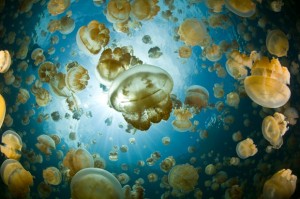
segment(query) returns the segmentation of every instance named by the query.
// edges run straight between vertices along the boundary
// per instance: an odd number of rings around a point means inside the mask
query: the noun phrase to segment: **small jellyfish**
[[[269,52],[270,53],[279,57],[287,56],[287,52],[289,49],[289,42],[287,37],[285,33],[278,29],[274,29],[276,30],[269,31],[267,35],[266,41],[266,45]]]
[[[37,105],[41,107],[45,106],[50,102],[51,98],[50,94],[49,93],[46,89],[42,88],[40,88],[36,90],[35,97]]]
[[[28,90],[21,88],[20,88],[18,93],[16,103],[18,104],[22,103],[20,104],[25,104],[29,99],[30,98],[30,94],[29,94]]]
[[[191,130],[191,129],[193,125],[191,121],[190,120],[193,116],[193,114],[187,109],[179,108],[181,109],[175,109],[174,111],[174,115],[176,118],[176,119],[172,121],[172,125],[175,130],[179,132],[185,132]]]
[[[71,96],[71,91],[67,88],[65,79],[66,77],[67,76],[63,73],[59,72],[55,74],[53,78],[52,77],[49,83],[50,83],[50,87],[53,92],[58,96],[66,98]]]
[[[43,153],[47,155],[51,155],[53,153],[50,151],[56,148],[54,140],[49,136],[44,134],[39,136],[38,135],[37,141],[38,139],[38,143],[36,143],[36,147]]]
[[[191,57],[192,53],[192,51],[191,47],[184,45],[185,46],[181,46],[178,51],[178,54],[180,58],[187,58]]]
[[[143,43],[148,44],[152,44],[152,41],[150,36],[148,35],[144,35],[142,39]]]
[[[196,112],[200,112],[200,110],[207,107],[208,105],[209,93],[206,88],[203,87],[199,85],[193,85],[189,87],[188,87],[185,92],[185,99],[184,104],[189,107],[193,107],[196,111]]]
[[[11,58],[10,53],[6,50],[0,50],[0,73],[4,73],[7,72],[10,67],[11,63]]]
[[[222,12],[223,7],[224,3],[224,0],[205,0],[205,2],[206,6],[210,9],[215,13],[219,13]]]
[[[37,66],[45,61],[45,57],[43,53],[44,52],[43,49],[39,48],[37,48],[33,50],[31,54],[31,59],[34,60],[34,65]]]
[[[203,49],[202,53],[209,61],[214,62],[219,61],[222,57],[223,53],[218,45],[214,44],[210,44],[212,45],[207,46]]]
[[[254,156],[257,152],[258,151],[255,144],[254,143],[252,139],[248,138],[244,140],[239,142],[236,147],[236,152],[237,154],[241,159],[245,159],[251,156]]]
[[[216,173],[216,169],[215,165],[211,164],[208,164],[205,168],[205,173],[208,175],[214,175]]]
[[[238,51],[236,50],[232,50],[227,56],[226,66],[226,70],[230,76],[234,78],[235,79],[244,79],[248,74],[248,70],[247,72],[246,66],[250,68],[252,67],[252,62],[251,58],[245,55],[246,54],[242,54]]]
[[[49,83],[52,78],[57,74],[57,69],[55,65],[51,62],[48,61],[43,63],[39,66],[38,73],[39,77],[42,82],[46,82]]]
[[[158,46],[157,46],[150,48],[148,51],[148,57],[151,58],[155,59],[159,58],[163,54]]]
[[[147,178],[150,183],[157,182],[158,178],[158,175],[154,173],[151,173],[147,175]]]
[[[241,17],[250,17],[255,14],[256,10],[256,4],[251,0],[242,0],[244,1],[236,0],[224,0],[226,8],[235,14]]]
[[[118,181],[122,184],[127,184],[129,182],[130,178],[128,175],[129,174],[123,173],[122,173],[118,175],[117,176]]]
[[[106,17],[109,22],[114,23],[118,23],[127,21],[129,18],[131,7],[130,2],[126,0],[110,0],[107,5],[106,13]]]
[[[84,90],[86,87],[90,78],[88,72],[89,71],[82,66],[77,63],[75,66],[67,70],[67,73],[65,78],[66,84],[66,85],[70,90],[74,92],[78,92]]]
[[[50,0],[48,3],[47,8],[49,13],[53,16],[55,16],[64,12],[70,5],[70,0]]]
[[[226,97],[226,104],[229,106],[233,107],[237,109],[239,104],[240,100],[239,94],[235,92],[231,92],[227,94]]]
[[[217,98],[221,98],[225,95],[224,94],[223,84],[221,84],[215,83],[213,88],[214,94],[215,97]]]
[[[134,0],[131,5],[131,12],[132,16],[139,20],[147,20],[151,19],[155,16],[156,16],[159,11],[160,11],[160,7],[157,5],[158,1],[159,0]]]
[[[176,162],[173,156],[169,156],[163,160],[160,164],[160,169],[164,172],[166,173],[170,171],[173,166],[175,166]]]
[[[283,1],[281,0],[274,0],[270,3],[270,7],[272,11],[277,12],[281,12],[281,10],[284,5]]]
[[[171,141],[170,137],[167,136],[162,138],[162,143],[165,145],[169,145]]]
[[[22,145],[22,140],[20,136],[15,132],[11,130],[7,130],[2,134],[2,138],[1,142],[5,145],[0,145],[0,149],[1,151],[7,158],[12,159],[19,160],[21,156]]]
[[[59,185],[61,183],[62,177],[62,176],[59,170],[55,167],[49,167],[44,170],[43,171],[43,177],[46,183],[53,185]]]

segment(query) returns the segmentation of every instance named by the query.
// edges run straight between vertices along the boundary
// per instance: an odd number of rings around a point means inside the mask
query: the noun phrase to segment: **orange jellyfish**
[[[83,26],[79,28],[76,37],[76,41],[78,46],[80,50],[88,54],[92,54],[94,55],[99,53],[101,49],[107,45],[109,41],[110,37],[109,35],[110,33],[109,29],[107,29],[105,25],[95,20],[92,20],[87,26]]]
[[[131,5],[131,13],[136,19],[141,20],[147,20],[151,19],[155,16],[156,16],[159,11],[160,11],[160,7],[157,5],[158,1],[159,0],[134,0]]]
[[[140,130],[146,130],[150,128],[152,122],[157,123],[162,120],[166,120],[169,118],[172,108],[172,104],[170,96],[173,86],[173,81],[169,74],[164,70],[155,66],[143,64],[144,65],[138,65],[125,71],[119,75],[117,77],[113,82],[109,90],[109,105],[117,111],[122,112],[124,119],[134,127]]]
[[[7,72],[10,67],[11,63],[11,58],[10,53],[6,50],[0,50],[0,73],[4,73]]]
[[[209,95],[209,93],[206,88],[203,87],[199,85],[192,85],[186,89],[185,99],[184,104],[190,107],[191,107],[195,108],[196,112],[198,112],[202,109],[207,107],[208,103]]]
[[[43,171],[43,177],[46,183],[53,185],[59,185],[61,183],[62,177],[62,176],[59,170],[55,167],[49,167],[44,170]]]
[[[130,3],[129,1],[125,0],[110,0],[108,3],[106,11],[106,19],[112,23],[118,23],[127,21],[129,18],[131,8]]]
[[[236,0],[224,0],[226,8],[235,14],[241,17],[250,17],[255,14],[256,10],[256,4],[251,0],[242,0],[244,1]]]
[[[42,88],[38,88],[36,91],[36,93],[34,93],[37,105],[39,105],[41,107],[45,106],[50,102],[51,98],[51,97],[49,93],[46,89]]]
[[[256,103],[264,107],[269,108],[277,108],[283,106],[289,100],[291,93],[290,89],[286,84],[290,84],[290,74],[287,68],[281,65],[278,59],[273,58],[270,62],[267,57],[262,57],[261,59],[256,61],[253,65],[251,71],[251,76],[246,77],[244,81],[245,90],[248,96]]]
[[[55,16],[64,12],[70,5],[70,0],[50,0],[47,6],[48,11],[51,15]]]
[[[287,52],[289,49],[289,44],[287,36],[281,30],[277,29],[268,32],[266,40],[266,44],[268,51],[273,55],[277,55],[275,56],[280,57],[287,56]]]
[[[182,46],[181,46],[178,51],[178,54],[180,58],[187,58],[191,57],[192,53],[192,49],[188,46],[184,46],[186,45]]]
[[[215,44],[212,44],[207,46],[203,49],[202,53],[208,60],[214,62],[218,61],[222,58],[223,52],[222,52],[220,47],[219,46]]]
[[[4,121],[4,120],[6,113],[6,104],[4,99],[2,95],[0,93],[0,128],[1,128]]]
[[[65,79],[66,85],[71,91],[76,92],[83,91],[81,90],[85,89],[88,83],[88,81],[90,78],[88,72],[88,70],[83,67],[76,62],[73,63],[75,63],[73,67],[67,69],[67,73]]]
[[[38,143],[36,143],[36,147],[43,153],[47,155],[51,155],[52,154],[51,150],[56,148],[54,140],[50,137],[51,136],[45,135],[44,134],[39,136],[38,135],[37,141],[38,139]]]
[[[0,149],[1,151],[7,158],[12,159],[19,160],[21,156],[22,142],[22,140],[20,136],[15,132],[11,130],[8,130],[4,132],[2,136],[2,140],[1,142],[5,145],[0,146]]]
[[[256,146],[253,141],[252,139],[248,138],[244,140],[239,142],[236,147],[236,150],[237,154],[241,159],[245,159],[256,154],[258,150],[257,150]]]
[[[193,114],[187,109],[181,108],[179,109],[175,109],[174,111],[174,115],[176,118],[176,119],[172,121],[172,125],[175,130],[179,132],[185,132],[191,130],[191,129],[193,125],[191,121],[190,120],[193,116]]]

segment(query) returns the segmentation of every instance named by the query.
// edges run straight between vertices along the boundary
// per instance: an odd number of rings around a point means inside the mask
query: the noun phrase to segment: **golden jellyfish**
[[[147,176],[149,182],[154,183],[152,182],[157,182],[158,178],[158,175],[154,173],[149,173]]]
[[[88,72],[88,70],[83,67],[76,62],[76,63],[73,67],[68,69],[67,71],[66,78],[65,76],[66,85],[71,91],[76,92],[81,91],[86,88],[86,87],[90,78]]]
[[[50,87],[53,92],[58,96],[64,97],[68,97],[71,96],[71,91],[67,88],[65,79],[66,75],[64,73],[58,72],[50,81]]]
[[[60,27],[59,32],[65,35],[68,34],[70,34],[75,28],[75,23],[74,19],[72,19],[70,15],[67,14],[67,15],[61,18],[60,21]]]
[[[1,152],[8,158],[11,159],[19,160],[21,156],[22,142],[22,140],[20,136],[15,132],[11,130],[8,130],[4,132],[2,136],[2,141],[0,141],[4,144],[0,147]]]
[[[4,121],[4,120],[6,113],[6,105],[5,100],[1,94],[0,95],[0,128],[1,128]]]
[[[4,81],[6,85],[12,85],[14,82],[16,78],[15,77],[13,73],[14,73],[13,69],[9,69],[5,74],[4,72]]]
[[[144,64],[142,65],[138,65],[125,71],[119,75],[117,77],[113,82],[109,90],[109,105],[117,111],[122,112],[124,119],[135,128],[141,130],[145,130],[149,129],[152,123],[157,123],[162,120],[166,120],[169,118],[172,108],[172,104],[170,96],[173,86],[173,81],[170,75],[164,70],[155,66]]]
[[[224,91],[223,86],[225,85],[221,84],[215,83],[213,89],[214,94],[215,98],[222,98],[224,95]]]
[[[206,6],[210,9],[215,13],[219,13],[222,12],[223,7],[224,3],[224,0],[205,0],[205,2]]]
[[[151,19],[155,16],[156,16],[159,11],[160,11],[160,7],[157,5],[158,1],[159,0],[134,0],[131,5],[131,13],[136,19],[141,20],[147,20]]]
[[[28,67],[28,63],[27,62],[23,60],[23,61],[20,62],[17,66],[17,70],[18,72],[23,71],[25,72],[26,71]]]
[[[50,33],[52,33],[61,29],[61,22],[58,18],[57,20],[50,20],[48,24],[47,29]]]
[[[197,185],[197,183],[199,176],[197,169],[192,166],[192,165],[187,164],[183,164],[181,165],[177,165],[173,167],[170,171],[168,175],[168,181],[171,187],[176,190],[180,190],[181,192],[185,192],[187,193],[193,191],[195,186]]]
[[[55,16],[64,12],[70,5],[70,0],[50,0],[47,6],[48,12],[53,16]]]
[[[97,198],[109,198],[122,199],[124,194],[120,182],[111,173],[105,170],[98,168],[86,168],[81,170],[72,178],[70,186],[72,199],[76,199]]]
[[[282,146],[283,142],[282,136],[285,134],[288,129],[287,124],[289,124],[285,121],[285,117],[283,114],[276,112],[273,116],[269,116],[265,117],[262,123],[262,133],[265,139],[271,144],[273,148],[278,149]]]
[[[0,73],[4,73],[7,72],[10,67],[11,63],[11,58],[10,53],[6,50],[0,50]]]
[[[180,40],[184,41],[186,45],[194,46],[198,45],[202,47],[208,46],[211,42],[211,38],[207,31],[205,26],[204,23],[194,18],[189,18],[191,19],[186,19],[180,26],[178,31],[179,37],[180,35]]]
[[[214,175],[216,173],[216,169],[215,165],[211,164],[208,164],[205,168],[205,173],[208,175]]]
[[[9,113],[6,113],[5,117],[4,118],[4,123],[6,127],[11,127],[13,123],[13,119]]]
[[[206,108],[208,104],[209,94],[208,90],[205,88],[199,85],[193,85],[189,87],[188,87],[185,92],[185,99],[184,104],[188,106],[189,107],[193,107],[196,111],[197,112],[204,108]]]
[[[117,176],[118,181],[122,184],[127,184],[129,182],[130,178],[126,173],[122,173],[118,175]]]
[[[12,159],[6,159],[2,164],[0,169],[1,175],[1,177],[3,181],[8,187],[8,188],[12,195],[16,198],[27,198],[29,191],[30,193],[30,188],[29,186],[33,185],[33,177],[29,171],[25,170],[21,164],[16,160]]]
[[[40,151],[46,155],[50,155],[53,153],[50,151],[56,148],[54,140],[49,136],[44,134],[42,135],[41,135],[37,137],[38,143],[35,144],[35,145]]]
[[[57,69],[55,65],[51,62],[49,61],[47,61],[43,63],[39,66],[38,73],[39,77],[42,82],[46,82],[49,83],[52,78],[57,74]]]
[[[270,62],[267,57],[263,57],[259,60],[255,61],[252,67],[251,72],[251,76],[245,77],[244,82],[245,90],[248,96],[256,103],[264,107],[269,108],[277,108],[283,106],[289,99],[291,95],[291,91],[287,85],[290,83],[290,74],[287,68],[281,65],[278,59],[273,58]]]
[[[170,137],[166,136],[162,138],[162,143],[165,145],[169,145],[171,141]]]
[[[291,197],[295,191],[296,187],[297,180],[297,176],[293,175],[291,170],[289,169],[282,169],[277,172],[269,179],[264,183],[263,189],[262,198],[267,199],[287,199]]]
[[[48,135],[54,140],[56,147],[59,143],[60,145],[61,139],[58,135],[54,134],[50,134],[52,135]]]
[[[114,23],[118,23],[127,21],[129,18],[131,7],[130,2],[126,0],[110,0],[107,5],[106,13],[106,17],[109,22]]]
[[[180,58],[187,58],[191,57],[192,53],[192,51],[191,47],[184,45],[185,46],[181,46],[178,51],[178,54]]]
[[[76,36],[76,41],[78,46],[80,50],[88,54],[92,54],[95,55],[99,53],[101,49],[107,45],[110,39],[110,32],[108,28],[103,24],[95,20],[92,20],[87,26],[83,26],[79,28]]]
[[[254,156],[257,152],[258,151],[256,147],[256,146],[251,138],[248,138],[244,140],[239,142],[236,147],[236,152],[238,156],[242,159],[245,159],[251,156]]]
[[[299,115],[297,109],[293,107],[287,107],[284,111],[283,113],[286,118],[287,122],[288,120],[289,125],[296,125],[297,121],[297,120],[299,117]]]
[[[281,12],[281,10],[284,5],[283,1],[281,0],[275,0],[271,2],[270,5],[271,10],[275,12]]]
[[[169,156],[163,160],[160,164],[160,169],[164,172],[166,173],[171,170],[172,167],[175,166],[176,162],[173,156]]]
[[[209,61],[214,62],[218,61],[222,58],[223,52],[222,52],[220,47],[219,46],[215,44],[212,44],[207,46],[203,49],[202,53]]]
[[[227,94],[226,97],[226,104],[229,106],[233,107],[237,109],[239,104],[240,100],[239,94],[235,92],[231,92]]]
[[[19,103],[24,104],[29,100],[30,96],[29,92],[28,91],[28,90],[21,88],[20,88],[18,93],[16,102],[19,104]]]
[[[289,49],[289,42],[287,36],[281,30],[277,29],[268,32],[266,40],[266,45],[269,52],[270,53],[279,57],[287,56],[287,52]]]
[[[28,45],[26,44],[22,44],[19,48],[17,52],[16,53],[15,57],[18,59],[21,59],[22,60],[26,58],[28,53]]]
[[[94,167],[94,161],[92,155],[86,150],[82,148],[80,148],[76,150],[73,149],[69,150],[64,159],[63,160],[63,165],[69,169],[69,174],[70,176],[74,176],[77,172],[85,168],[90,168]]]
[[[254,15],[256,11],[256,4],[251,0],[242,0],[244,1],[236,0],[224,0],[226,8],[235,14],[241,17],[250,17]]]
[[[35,99],[38,106],[42,107],[47,105],[50,102],[51,98],[50,94],[49,93],[46,89],[42,88],[38,88],[40,89],[37,89],[35,94],[33,95],[35,95]]]
[[[179,109],[175,109],[174,111],[174,115],[176,118],[176,119],[172,121],[172,125],[175,130],[179,132],[185,132],[191,130],[191,129],[193,125],[191,121],[190,120],[193,116],[193,114],[187,109],[181,108]]]
[[[242,135],[240,131],[238,131],[234,133],[233,132],[232,137],[233,141],[237,142],[241,140],[242,140]]]
[[[96,73],[97,77],[101,83],[106,85],[109,86],[112,82],[118,75],[132,66],[138,64],[142,64],[142,61],[138,60],[135,56],[132,55],[131,50],[129,47],[123,46],[125,47],[117,47],[113,49],[109,48],[105,49],[102,53],[99,60],[98,64],[96,68]]]
[[[43,171],[43,177],[45,182],[52,185],[59,185],[61,183],[62,177],[61,172],[55,167],[49,167],[44,170]]]

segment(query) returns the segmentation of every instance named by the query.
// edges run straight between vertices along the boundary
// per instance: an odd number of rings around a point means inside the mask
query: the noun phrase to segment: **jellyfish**
[[[74,19],[71,18],[71,15],[67,14],[67,15],[61,18],[60,21],[60,29],[58,31],[63,34],[66,35],[66,34],[70,34],[75,28],[75,23]]]
[[[219,13],[222,12],[223,7],[224,3],[224,0],[205,0],[205,2],[206,6],[210,9],[215,13]]]
[[[244,1],[236,0],[224,0],[226,8],[230,11],[237,15],[241,17],[250,17],[254,15],[256,11],[256,4],[251,0],[242,0]]]
[[[16,103],[19,104],[19,103],[24,104],[29,100],[30,96],[29,92],[28,91],[28,90],[21,88],[18,93]]]
[[[125,71],[119,75],[117,77],[113,82],[109,90],[109,103],[112,108],[122,113],[125,120],[134,127],[140,130],[146,130],[150,128],[152,122],[157,123],[162,120],[166,120],[169,118],[172,108],[172,104],[170,96],[173,86],[173,81],[169,74],[164,70],[158,67],[144,64],[145,65],[138,65]]]
[[[21,156],[22,142],[22,140],[20,136],[15,132],[11,130],[6,130],[2,135],[2,141],[0,141],[4,144],[0,147],[1,152],[8,158],[11,159],[19,160]]]
[[[273,55],[277,55],[275,56],[280,57],[287,56],[287,52],[289,49],[289,44],[287,36],[281,30],[277,29],[271,31],[269,31],[266,38],[266,42],[267,50]]]
[[[37,188],[39,197],[42,198],[49,198],[50,194],[51,196],[52,189],[51,185],[47,183],[43,182],[42,182],[38,184]]]
[[[179,35],[181,40],[185,42],[186,45],[194,46],[198,45],[202,47],[208,46],[211,42],[211,40],[210,36],[207,32],[205,25],[201,22],[196,19],[192,18],[188,19],[186,19],[180,26],[178,32]]]
[[[64,73],[58,72],[58,73],[54,75],[54,76],[50,81],[50,87],[53,92],[58,96],[60,96],[66,98],[70,96],[71,96],[71,91],[67,88],[65,79],[66,75]]]
[[[273,58],[270,62],[267,57],[263,57],[259,60],[255,61],[252,67],[251,72],[251,76],[245,77],[244,82],[245,90],[248,96],[256,103],[264,107],[269,108],[277,108],[283,106],[289,100],[291,93],[290,89],[286,84],[290,84],[290,74],[287,68],[281,65],[278,59]]]
[[[176,162],[173,156],[169,156],[163,160],[160,164],[160,169],[164,172],[166,173],[170,171],[173,166],[175,166]]]
[[[297,176],[293,175],[291,170],[289,169],[283,169],[278,171],[277,171],[273,176],[264,183],[262,197],[268,199],[286,199],[291,197],[295,191],[296,187],[297,180]]]
[[[118,23],[127,21],[129,18],[130,13],[131,9],[130,2],[126,0],[110,0],[107,5],[106,13],[106,17],[109,22],[114,23]]]
[[[285,117],[283,114],[276,112],[275,112],[273,116],[274,117],[270,116],[265,117],[262,123],[262,133],[265,139],[271,144],[273,148],[278,149],[282,146],[283,142],[282,136],[285,134],[288,129],[287,124],[289,124],[285,121]]]
[[[6,113],[6,105],[5,100],[1,94],[0,95],[0,128],[1,128],[4,121],[4,120]]]
[[[6,50],[0,50],[0,73],[6,73],[10,67],[11,63],[11,58],[10,53]]]
[[[70,5],[70,0],[50,0],[47,6],[48,12],[53,16],[55,16],[64,12]]]
[[[72,178],[70,186],[71,192],[71,196],[73,199],[94,198],[119,198],[119,199],[123,198],[123,193],[121,185],[119,181],[109,172],[105,170],[98,168],[85,168],[76,173],[76,175]]]
[[[12,85],[14,82],[16,78],[15,77],[13,73],[14,73],[13,69],[9,69],[5,74],[4,72],[4,81],[6,85]]]
[[[43,49],[39,48],[37,48],[33,50],[31,54],[31,59],[34,60],[34,65],[37,66],[45,61],[45,57],[43,53],[44,52]]]
[[[284,5],[283,1],[281,0],[275,0],[271,2],[270,5],[271,10],[275,12],[281,12],[281,10]]]
[[[193,116],[193,114],[187,109],[181,108],[179,109],[175,109],[174,111],[174,115],[176,118],[176,119],[172,121],[172,125],[175,130],[179,132],[185,132],[191,130],[191,129],[193,125],[191,121],[190,120]]]
[[[37,105],[41,107],[45,106],[50,102],[51,98],[50,94],[49,93],[46,89],[42,88],[38,88],[36,91],[36,93],[34,93]]]
[[[245,159],[251,156],[254,156],[257,152],[258,151],[256,147],[256,146],[251,138],[248,138],[244,140],[239,142],[236,147],[236,152],[238,156],[242,159]]]
[[[188,87],[185,92],[185,99],[184,104],[188,106],[188,107],[192,107],[198,112],[202,109],[207,107],[208,103],[209,95],[209,91],[208,93],[207,89],[199,85],[193,85],[189,87]]]
[[[287,122],[288,120],[289,125],[296,125],[297,121],[297,120],[299,117],[299,115],[297,109],[293,107],[287,107],[284,111],[283,113],[286,118]]]
[[[233,107],[237,109],[239,104],[240,100],[239,94],[235,92],[231,92],[227,94],[226,97],[226,104],[229,106]]]
[[[185,46],[181,46],[178,51],[178,54],[180,58],[187,58],[191,57],[192,53],[192,49],[188,46],[184,45]]]
[[[221,98],[225,95],[224,94],[223,84],[221,84],[215,83],[213,89],[214,93],[214,97],[217,98]]]
[[[56,147],[59,143],[60,145],[61,139],[58,135],[54,134],[50,134],[52,135],[48,135],[54,140]]]
[[[129,182],[130,178],[128,175],[129,174],[123,173],[119,174],[117,177],[118,181],[122,184],[127,184]]]
[[[208,175],[214,175],[216,173],[216,169],[215,165],[211,164],[208,164],[205,168],[205,173]]]
[[[157,5],[158,1],[159,0],[134,0],[131,5],[131,13],[136,19],[141,20],[147,20],[151,19],[155,16],[156,16],[159,11],[160,11],[160,7]]]
[[[13,119],[9,113],[6,113],[5,117],[4,118],[4,123],[6,126],[7,127],[11,127],[13,123]]]
[[[162,143],[165,145],[169,145],[171,141],[170,137],[166,136],[162,138]]]
[[[90,168],[94,167],[94,161],[92,155],[86,150],[82,148],[80,148],[76,150],[73,149],[69,150],[64,159],[63,160],[63,165],[69,169],[69,174],[70,176],[74,176],[77,172],[85,168]]]
[[[83,26],[79,28],[76,36],[76,41],[78,46],[80,50],[88,54],[92,54],[95,55],[99,53],[101,49],[107,45],[110,39],[110,35],[109,37],[110,32],[108,28],[103,24],[95,20],[92,20],[87,26]],[[112,2],[110,0],[109,4]]]
[[[43,153],[47,155],[51,155],[53,153],[50,151],[56,148],[54,140],[49,136],[44,134],[39,136],[38,137],[37,139],[38,141],[39,142],[34,145]]]
[[[17,66],[17,70],[18,72],[23,71],[25,72],[26,71],[28,67],[28,63],[24,60],[20,62]]]
[[[221,50],[219,46],[215,44],[212,44],[207,46],[203,49],[202,53],[208,60],[214,62],[219,61],[222,57],[223,52]]]
[[[62,177],[62,176],[59,170],[55,167],[49,167],[44,170],[43,171],[43,177],[45,182],[52,185],[59,185],[61,183]]]
[[[195,186],[197,185],[197,180],[198,182],[199,175],[196,168],[195,169],[192,165],[186,164],[180,164],[182,165],[177,165],[173,167],[170,171],[168,175],[168,181],[171,187],[176,190],[187,193],[193,191]]]
[[[43,63],[39,66],[38,73],[39,77],[42,82],[46,82],[49,83],[52,78],[57,74],[57,69],[56,67],[52,62],[48,61]]]
[[[147,178],[150,183],[157,182],[158,178],[158,175],[154,173],[149,173],[147,176]]]
[[[67,73],[65,79],[66,84],[67,88],[74,92],[78,92],[81,91],[87,87],[88,81],[90,78],[88,72],[88,70],[83,67],[76,62],[75,66],[71,68],[67,69]]]
[[[26,58],[28,53],[28,45],[26,44],[22,44],[19,48],[17,52],[16,51],[16,55],[15,55],[17,59],[21,59],[22,60]]]
[[[31,191],[30,190],[29,186],[33,185],[33,177],[30,172],[25,170],[21,164],[16,160],[12,159],[6,159],[2,164],[0,169],[1,175],[1,177],[5,185],[6,184],[7,185],[9,190],[14,197],[19,198],[26,198],[27,194]]]

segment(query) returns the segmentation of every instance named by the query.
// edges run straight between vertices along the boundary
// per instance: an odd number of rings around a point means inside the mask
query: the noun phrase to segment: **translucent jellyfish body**
[[[207,107],[208,103],[209,95],[209,93],[206,88],[203,87],[199,85],[192,85],[186,89],[185,98],[184,104],[188,106],[188,107],[192,107],[198,112],[202,109]]]
[[[236,0],[224,0],[226,8],[235,14],[241,17],[250,17],[255,14],[256,10],[256,6],[254,2],[251,0],[242,0],[244,1]]]
[[[83,67],[76,62],[72,68],[68,68],[67,71],[67,73],[65,79],[66,85],[70,90],[74,92],[78,92],[86,88],[88,81],[90,78],[88,72],[88,70]]]
[[[29,94],[28,90],[21,88],[20,88],[18,93],[16,103],[18,104],[22,103],[20,104],[25,104],[29,99],[30,98],[30,94]]]
[[[295,191],[296,187],[297,180],[297,176],[293,175],[292,176],[292,171],[289,169],[282,169],[277,172],[269,179],[264,183],[262,195],[264,199],[287,199],[291,197]]]
[[[276,112],[273,116],[269,116],[265,117],[262,123],[262,133],[265,139],[271,144],[273,148],[277,149],[281,147],[283,143],[283,139],[282,137],[286,132],[288,130],[287,126],[287,122],[285,121],[285,117],[283,114],[279,113]]]
[[[34,60],[34,65],[37,66],[41,63],[43,63],[45,61],[45,57],[43,53],[44,52],[43,49],[39,48],[37,48],[33,50],[31,54],[31,59]]]
[[[112,23],[118,23],[127,21],[129,18],[131,7],[130,2],[126,0],[110,0],[108,4],[107,3],[106,16],[107,20],[111,22]]]
[[[269,52],[270,53],[279,57],[287,56],[287,52],[289,49],[289,44],[288,39],[285,33],[278,29],[267,32],[266,45]]]
[[[1,177],[3,181],[8,187],[8,188],[12,195],[16,198],[26,198],[28,193],[30,192],[30,188],[29,186],[33,185],[33,177],[30,173],[30,172],[26,171],[23,167],[17,160],[11,159],[7,159],[2,163],[0,171],[1,173]]]
[[[10,53],[6,50],[0,50],[0,73],[4,73],[7,72],[10,67],[11,63],[11,58]]]
[[[64,12],[70,5],[70,0],[50,0],[47,6],[48,11],[51,15],[55,16]]]
[[[120,182],[109,172],[105,170],[97,168],[87,168],[80,171],[73,177],[70,185],[71,193],[71,197],[74,199],[97,198],[109,198],[122,199],[124,198],[122,188]]]
[[[175,109],[174,111],[174,115],[176,118],[176,119],[172,121],[172,125],[175,130],[179,132],[185,132],[191,130],[192,126],[193,126],[191,121],[190,120],[193,116],[193,114],[187,109],[179,108],[181,109]]]
[[[174,158],[172,157],[174,156],[169,156],[163,160],[160,164],[160,168],[163,172],[167,172],[166,173],[170,171],[173,166],[175,166],[176,162]]]
[[[257,152],[258,151],[255,144],[254,143],[252,139],[248,138],[244,140],[239,142],[236,147],[236,151],[238,156],[242,159],[245,159],[251,156],[254,156]]]
[[[43,177],[46,183],[53,185],[59,185],[61,183],[62,177],[62,176],[59,170],[55,167],[49,167],[44,170],[43,171]]]
[[[67,15],[65,17],[64,15],[61,19],[55,20],[51,20],[48,25],[47,30],[52,33],[56,31],[58,31],[63,34],[69,34],[73,31],[75,27],[75,23],[74,19],[71,18],[71,16]]]
[[[180,37],[180,40],[184,41],[186,45],[194,46],[198,45],[202,47],[208,46],[211,42],[211,38],[206,29],[205,25],[197,19],[191,18],[192,19],[187,19],[181,24],[179,28],[178,33]]]
[[[22,141],[21,137],[15,132],[11,130],[8,130],[3,133],[1,142],[5,145],[0,146],[1,151],[7,158],[12,159],[18,160],[21,157]]]
[[[41,107],[45,106],[50,102],[51,98],[50,94],[49,93],[46,89],[42,88],[38,88],[36,91],[36,93],[34,93],[37,105],[41,106]]]
[[[124,119],[134,127],[141,130],[146,130],[150,128],[152,122],[157,123],[162,120],[166,120],[169,118],[172,107],[172,103],[170,97],[170,93],[173,87],[173,81],[169,74],[164,70],[158,67],[144,64],[145,65],[138,65],[123,72],[114,80],[109,91],[109,105],[117,111],[122,112]]]
[[[184,164],[180,165],[177,165],[172,168],[169,173],[168,177],[168,181],[172,188],[179,191],[188,193],[189,192],[194,190],[194,188],[197,184],[197,183],[199,176],[197,170],[192,166],[188,164]]]
[[[93,20],[86,26],[84,26],[80,27],[77,33],[76,37],[76,41],[78,46],[80,50],[88,54],[98,54],[102,48],[106,46],[108,44],[110,37],[110,33],[109,29],[107,29],[105,25],[95,20]]]
[[[6,113],[6,104],[4,99],[2,95],[0,93],[0,128],[1,128],[4,121],[4,120]]]
[[[39,77],[42,82],[47,82],[48,84],[53,77],[54,77],[57,72],[57,69],[55,65],[51,62],[48,61],[43,63],[39,66],[38,73]]]
[[[270,62],[267,57],[262,57],[261,59],[256,61],[253,65],[251,71],[251,76],[246,77],[244,81],[245,90],[248,96],[256,103],[264,107],[271,108],[277,108],[283,106],[289,100],[291,93],[290,89],[286,84],[290,84],[290,74],[287,68],[281,65],[278,59],[273,58]]]
[[[94,167],[94,161],[92,156],[87,150],[80,148],[76,150],[72,149],[68,152],[63,160],[63,165],[68,168],[69,168],[69,174],[70,176],[74,176],[77,172],[85,168],[90,168]]]
[[[246,68],[246,66],[250,68],[251,66],[252,68],[252,61],[249,57],[244,54],[242,54],[238,51],[237,50],[233,50],[228,54],[226,64],[226,69],[229,75],[233,77],[235,79],[243,79],[247,76],[248,72]]]
[[[131,13],[136,19],[141,20],[147,20],[151,19],[155,16],[156,16],[159,11],[160,11],[160,7],[157,5],[158,1],[159,0],[134,0],[131,5]]]
[[[231,92],[227,94],[226,97],[226,104],[237,109],[239,104],[240,100],[239,94],[235,92]]]
[[[210,9],[215,13],[223,12],[222,11],[224,3],[224,0],[205,0],[205,2],[206,6]]]
[[[38,139],[38,143],[36,143],[36,147],[43,153],[47,155],[51,155],[53,153],[50,151],[56,148],[54,140],[49,136],[47,135],[40,135],[39,137],[38,135],[37,141]]]
[[[64,97],[68,97],[71,96],[71,92],[66,85],[66,83],[65,79],[66,75],[64,73],[58,72],[50,81],[50,86],[53,92],[58,96]]]
[[[202,54],[210,61],[214,62],[219,61],[222,57],[223,52],[222,52],[220,47],[217,45],[216,44],[212,44],[212,45],[207,46],[203,49]]]

